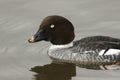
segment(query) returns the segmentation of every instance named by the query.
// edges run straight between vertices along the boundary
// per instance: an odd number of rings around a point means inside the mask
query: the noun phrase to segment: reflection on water
[[[100,65],[85,65],[77,64],[78,67],[89,69],[99,70],[103,70],[102,69]],[[103,65],[101,66],[105,69],[106,69]]]
[[[65,63],[61,63],[53,62],[51,64],[47,64],[42,66],[36,66],[30,69],[32,70],[29,71],[35,72],[33,73],[37,73],[32,76],[34,76],[34,80],[72,80],[72,77],[76,76],[76,65],[72,64]],[[90,66],[85,66],[77,65],[77,66],[81,68],[81,67],[89,69],[99,70],[103,68],[105,68],[105,66],[101,66],[103,67],[96,65],[98,66],[93,65],[95,66],[92,66],[88,65]],[[114,65],[113,67],[115,67]]]
[[[31,71],[37,73],[35,76],[34,74],[35,80],[71,80],[73,76],[76,76],[76,69],[75,65],[71,64],[62,64],[50,63],[52,64],[48,64],[43,66],[36,66],[32,68],[31,67]]]

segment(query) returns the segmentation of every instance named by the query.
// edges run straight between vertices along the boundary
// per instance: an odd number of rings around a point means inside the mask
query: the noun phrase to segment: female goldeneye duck
[[[53,59],[61,62],[75,63],[83,65],[102,65],[119,64],[120,62],[120,39],[118,39],[106,36],[97,36],[87,37],[77,41],[73,41],[75,36],[74,33],[74,28],[72,23],[67,19],[61,16],[53,15],[45,18],[42,22],[37,33],[28,40],[30,43],[34,43],[42,40],[51,42],[52,44],[48,51],[48,55]]]

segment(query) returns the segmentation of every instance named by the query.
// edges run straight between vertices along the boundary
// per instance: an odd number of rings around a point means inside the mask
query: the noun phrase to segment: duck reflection
[[[52,64],[48,64],[43,66],[36,66],[32,68],[31,67],[31,71],[37,73],[35,76],[34,74],[35,80],[71,80],[74,75],[75,77],[76,73],[76,66],[73,64],[64,64],[50,63]]]
[[[76,66],[80,67],[78,68],[83,68],[95,70],[102,70],[102,68],[106,69],[107,70],[105,66],[103,65],[86,65],[76,64]]]

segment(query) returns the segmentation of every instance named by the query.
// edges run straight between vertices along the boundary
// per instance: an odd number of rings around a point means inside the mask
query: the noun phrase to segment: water
[[[50,45],[50,43],[44,41],[39,43],[31,44],[27,43],[28,38],[36,32],[40,23],[44,17],[55,14],[58,15],[64,16],[70,20],[73,24],[75,27],[75,32],[76,36],[75,40],[77,40],[84,37],[94,35],[105,35],[120,38],[119,32],[120,28],[120,1],[118,0],[0,0],[0,80],[81,80],[87,80],[89,79],[94,80],[98,79],[99,80],[119,80],[120,76],[120,70],[94,70],[77,67],[75,65],[69,64],[54,64],[47,54],[47,50]]]

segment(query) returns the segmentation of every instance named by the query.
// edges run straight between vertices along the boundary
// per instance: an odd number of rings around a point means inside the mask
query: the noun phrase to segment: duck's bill
[[[35,39],[33,35],[28,41],[30,43],[34,43],[35,41]]]
[[[45,38],[41,36],[40,38],[40,36],[38,37],[32,36],[28,41],[29,43],[33,43],[41,41],[45,39]]]
[[[39,31],[27,41],[30,43],[33,43],[38,42],[44,40],[48,39],[46,38],[48,37],[44,34],[43,30],[41,30]]]

